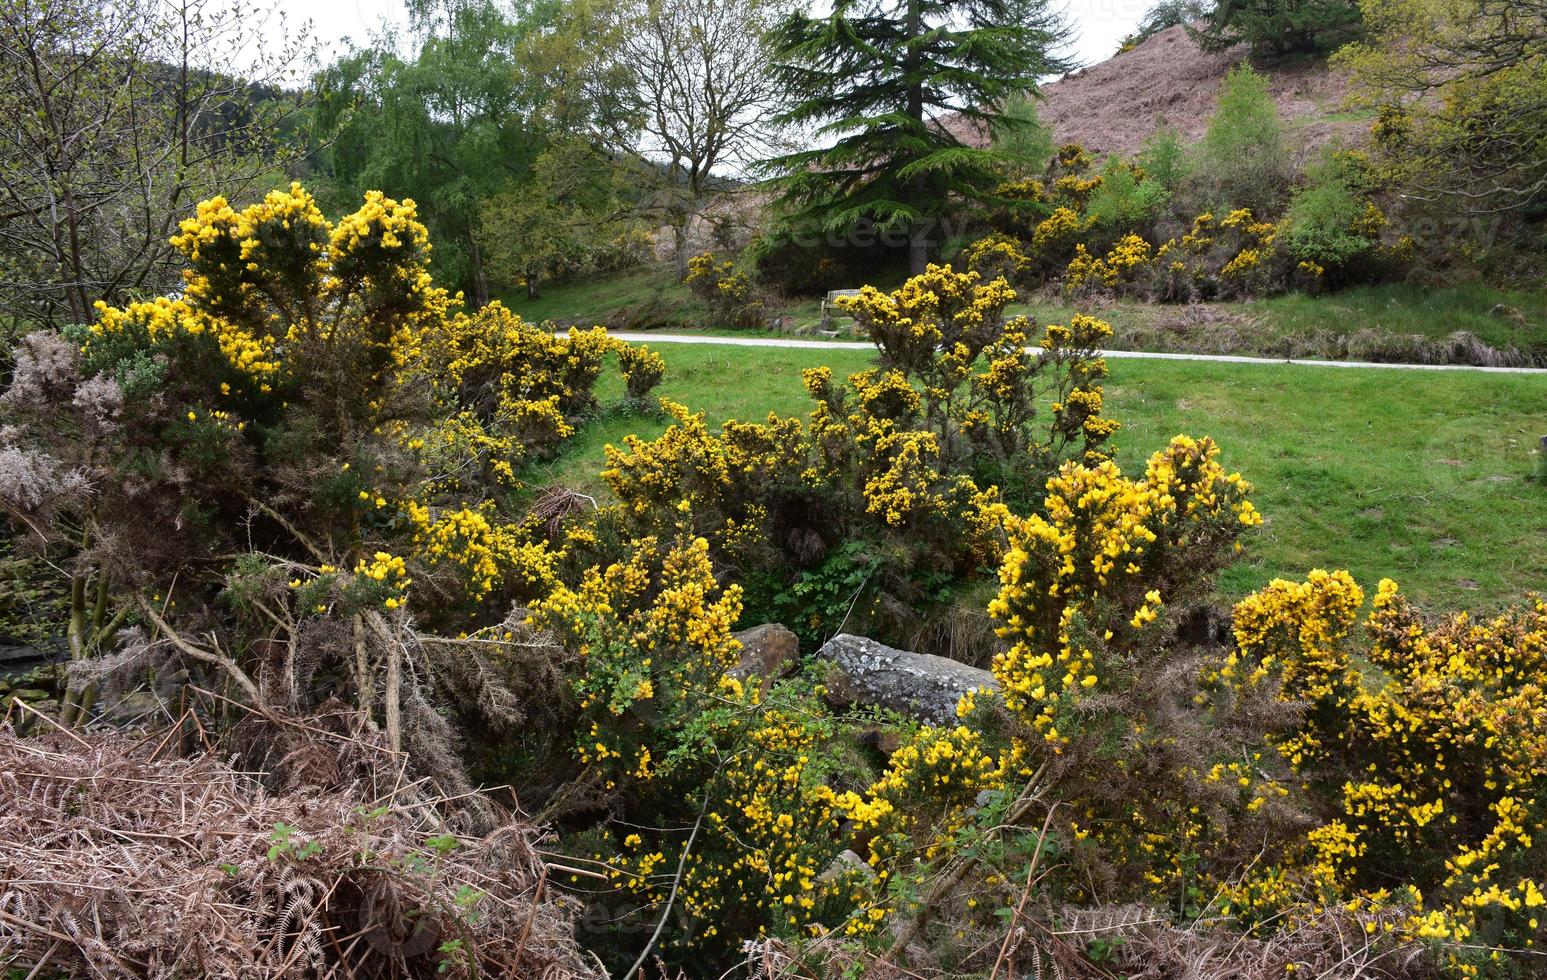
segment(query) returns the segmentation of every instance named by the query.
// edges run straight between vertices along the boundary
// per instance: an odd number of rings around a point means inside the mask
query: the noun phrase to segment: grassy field
[[[1383,338],[1416,337],[1435,342],[1465,330],[1493,348],[1523,350],[1547,365],[1547,291],[1503,291],[1480,285],[1433,288],[1389,284],[1349,289],[1326,297],[1292,294],[1259,301],[1201,304],[1195,307],[1164,306],[1131,302],[1096,304],[1084,310],[1108,320],[1114,326],[1113,349],[1394,361],[1417,359],[1411,342],[1389,343]],[[719,329],[707,322],[707,309],[663,267],[652,267],[605,279],[593,279],[550,287],[536,300],[514,292],[498,297],[530,321],[545,319],[720,334],[748,332]],[[1065,322],[1075,310],[1055,294],[1012,305],[1010,312],[1029,315],[1039,323]],[[797,299],[769,313],[787,317],[790,331],[808,334],[819,322],[819,299]],[[1370,330],[1348,350],[1346,340],[1361,331]],[[1507,316],[1492,313],[1498,306],[1514,312]]]
[[[1262,300],[1200,304],[1193,307],[1133,303],[1097,304],[1084,310],[1109,321],[1114,329],[1112,349],[1386,361],[1423,360],[1413,355],[1414,338],[1435,343],[1463,330],[1497,350],[1516,349],[1547,365],[1547,291],[1504,291],[1480,285],[1433,288],[1393,284],[1353,288],[1321,297],[1295,293]],[[1011,312],[1028,314],[1039,322],[1065,322],[1075,309],[1056,300],[1015,304]]]
[[[1248,541],[1246,556],[1221,579],[1222,593],[1237,597],[1279,576],[1298,577],[1313,567],[1347,567],[1369,590],[1385,575],[1434,608],[1489,608],[1547,585],[1547,487],[1532,479],[1537,439],[1547,433],[1547,377],[1492,374],[1114,360],[1107,396],[1112,414],[1124,423],[1118,460],[1130,471],[1177,432],[1213,437],[1222,445],[1224,461],[1256,484],[1254,498],[1267,521]],[[799,376],[802,368],[826,363],[842,374],[868,365],[867,352],[659,345],[670,369],[660,393],[705,413],[711,421],[807,411]],[[654,438],[667,424],[659,417],[613,410],[584,428],[559,458],[528,473],[529,479],[597,491],[605,444],[620,444],[628,432]],[[617,378],[608,376],[599,393],[604,403],[615,405],[621,394]]]

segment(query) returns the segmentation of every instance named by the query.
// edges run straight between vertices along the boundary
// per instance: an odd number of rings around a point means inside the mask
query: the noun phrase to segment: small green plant
[[[297,828],[280,822],[275,824],[267,857],[270,862],[276,861],[281,857],[287,857],[295,861],[304,861],[322,852],[322,845],[316,841],[301,841],[296,838]]]
[[[869,614],[868,606],[875,601],[874,589],[867,600],[866,592],[883,560],[873,547],[862,541],[850,541],[836,549],[817,567],[801,572],[798,577],[774,597],[775,607],[783,621],[791,623],[795,632],[808,644],[819,644],[838,632],[855,612],[863,619]]]
[[[1112,962],[1126,941],[1121,935],[1114,938],[1096,938],[1088,944],[1086,952],[1088,957],[1092,962],[1100,964]]]
[[[1144,225],[1157,214],[1170,195],[1160,183],[1141,176],[1133,167],[1114,155],[1108,158],[1101,172],[1101,183],[1092,191],[1087,207],[1087,215],[1095,218],[1097,227],[1110,232],[1117,233],[1135,230]]]
[[[1169,193],[1176,192],[1190,172],[1185,147],[1180,132],[1168,124],[1162,124],[1145,140],[1134,160],[1144,172],[1147,182],[1152,182]]]
[[[442,955],[442,959],[437,968],[437,974],[445,974],[454,968],[459,970],[467,968],[468,960],[464,947],[464,941],[460,939],[445,941],[438,948],[438,952]]]

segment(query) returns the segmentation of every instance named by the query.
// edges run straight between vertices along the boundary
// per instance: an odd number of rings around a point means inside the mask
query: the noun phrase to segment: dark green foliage
[[[1359,4],[1353,0],[1218,0],[1200,29],[1187,28],[1203,50],[1211,52],[1224,51],[1240,43],[1249,43],[1256,52],[1281,56],[1314,51],[1321,41],[1346,32],[1360,22]]]
[[[909,243],[910,267],[921,272],[941,220],[960,210],[961,202],[988,199],[1000,179],[995,151],[972,148],[936,119],[955,115],[958,127],[1002,127],[1018,124],[999,109],[1012,96],[1033,89],[1038,78],[1069,67],[1055,52],[1067,33],[1059,15],[1043,0],[838,0],[829,16],[794,13],[774,30],[775,75],[790,100],[781,121],[794,126],[814,126],[813,147],[768,161],[790,223],[800,228],[845,234],[865,218]]]

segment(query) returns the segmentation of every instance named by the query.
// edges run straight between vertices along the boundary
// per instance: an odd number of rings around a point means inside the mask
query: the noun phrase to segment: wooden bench
[[[830,290],[821,302],[820,313],[820,318],[817,330],[824,336],[832,338],[842,335],[845,331],[835,329],[832,325],[835,316],[849,316],[837,302],[841,298],[858,296],[861,292],[860,288]]]

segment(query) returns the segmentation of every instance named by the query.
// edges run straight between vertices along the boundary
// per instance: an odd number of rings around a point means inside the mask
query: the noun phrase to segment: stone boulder
[[[842,703],[867,703],[902,712],[934,724],[946,724],[956,721],[956,705],[963,694],[978,689],[998,690],[998,684],[990,672],[938,656],[898,650],[864,637],[842,634],[828,641],[817,653],[817,657],[832,664],[839,676],[834,683],[829,683],[830,696]]]
[[[799,664],[799,641],[794,633],[780,624],[772,623],[761,625],[736,633],[735,638],[743,645],[740,662],[726,673],[741,681],[761,677],[765,693],[773,682],[793,671]]]

